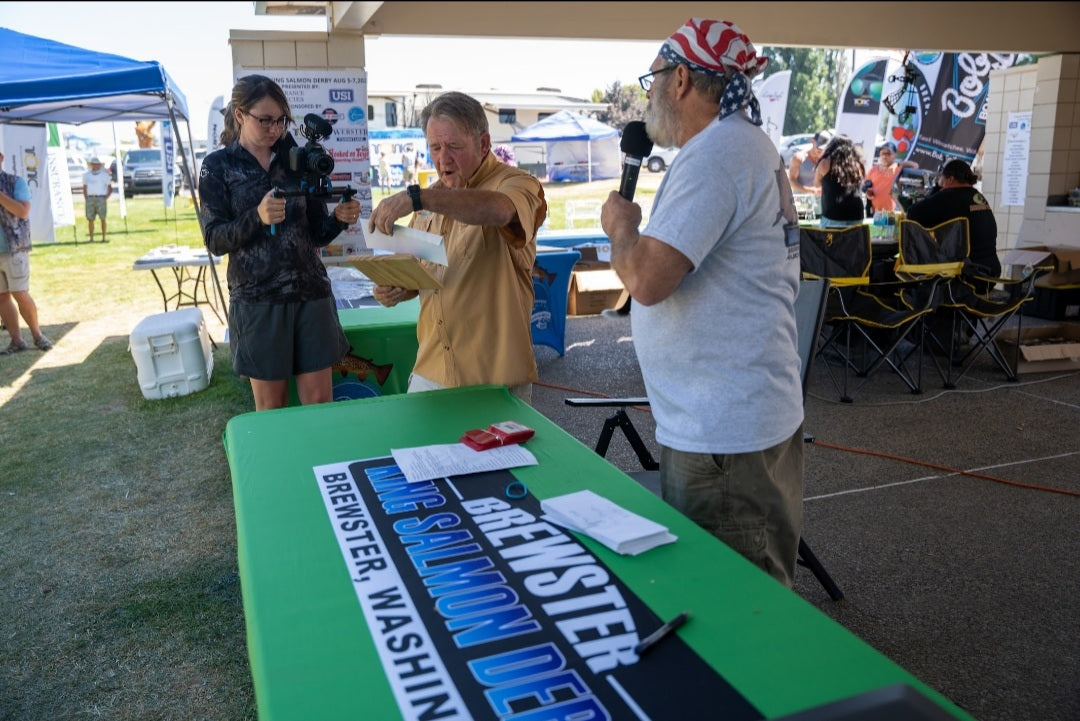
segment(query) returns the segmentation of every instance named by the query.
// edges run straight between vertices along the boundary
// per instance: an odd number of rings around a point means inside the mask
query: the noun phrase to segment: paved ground
[[[927,364],[923,394],[913,396],[891,372],[874,376],[851,404],[842,404],[821,363],[811,372],[805,429],[817,439],[806,453],[805,538],[847,597],[834,603],[807,569],[801,569],[795,592],[983,721],[1074,721],[1080,718],[1080,393],[1080,374],[1034,374],[1010,384],[989,360],[979,362],[954,391],[944,391],[932,367]],[[550,348],[536,346],[541,382],[534,390],[533,406],[592,448],[607,414],[604,410],[569,408],[565,397],[644,395],[628,318],[589,316],[568,318],[566,354],[561,358]],[[607,457],[623,470],[638,470],[637,459],[618,433]],[[653,424],[648,412],[631,410],[632,419],[654,453]],[[807,663],[814,663],[814,649],[805,649]]]

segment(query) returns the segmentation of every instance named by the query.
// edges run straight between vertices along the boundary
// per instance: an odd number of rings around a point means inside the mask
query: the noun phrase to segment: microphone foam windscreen
[[[625,127],[620,142],[620,150],[627,155],[643,158],[651,153],[653,146],[653,141],[649,138],[643,121],[630,121]]]

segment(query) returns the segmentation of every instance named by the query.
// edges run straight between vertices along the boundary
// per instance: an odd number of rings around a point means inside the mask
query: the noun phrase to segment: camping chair
[[[840,229],[800,227],[803,278],[827,278],[830,282],[830,293],[827,301],[824,322],[829,329],[823,334],[817,353],[824,361],[842,402],[851,403],[855,395],[881,366],[887,365],[914,394],[921,393],[922,344],[907,340],[921,326],[920,319],[933,310],[938,279],[933,276],[911,280],[871,282],[870,273],[872,254],[869,226],[861,225]],[[914,373],[907,368],[908,358],[917,351],[918,359]],[[863,380],[853,388],[849,388],[849,377],[852,373]],[[841,381],[836,378],[835,365],[840,367]]]
[[[1038,268],[1026,278],[989,277],[982,267],[971,263],[968,218],[958,217],[928,229],[915,221],[902,218],[899,228],[899,253],[896,267],[897,277],[912,279],[933,276],[940,278],[942,283],[936,314],[949,323],[926,324],[924,339],[946,388],[952,389],[972,366],[975,359],[985,351],[1003,371],[1008,381],[1016,381],[1016,358],[1010,363],[993,342],[997,333],[1013,316],[1017,317],[1018,333],[1022,317],[1018,312],[1023,304],[1031,300],[1035,279],[1047,268]],[[961,350],[962,336],[970,337],[970,346],[965,352]],[[937,360],[937,354],[945,356],[945,368]],[[993,289],[998,285],[1004,286],[1000,292]]]
[[[626,412],[627,407],[649,406],[648,397],[625,398],[567,398],[564,403],[573,407],[613,407],[617,410],[605,421],[595,448],[596,453],[605,457],[616,428],[622,429],[644,470],[628,474],[655,494],[660,496],[659,463],[654,459]],[[795,307],[803,396],[805,400],[809,376],[821,327],[829,285],[827,280],[804,280],[800,284]],[[808,568],[822,585],[832,600],[840,600],[845,596],[803,539],[799,539],[797,563]],[[813,436],[804,434],[804,442],[812,442]]]

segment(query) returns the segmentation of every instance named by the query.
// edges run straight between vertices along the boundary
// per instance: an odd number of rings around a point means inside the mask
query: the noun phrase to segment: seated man
[[[959,158],[946,163],[940,171],[936,189],[927,197],[913,204],[907,211],[907,218],[929,228],[958,217],[965,217],[969,220],[970,248],[969,257],[977,274],[989,277],[1000,277],[1001,266],[997,251],[997,227],[995,217],[987,199],[974,186],[978,178],[967,163]]]

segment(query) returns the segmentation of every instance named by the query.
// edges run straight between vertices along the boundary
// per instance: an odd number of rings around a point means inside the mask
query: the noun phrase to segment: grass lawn
[[[178,399],[144,400],[127,340],[138,321],[165,308],[150,272],[132,270],[133,261],[150,249],[167,244],[201,247],[202,241],[191,200],[183,195],[166,211],[159,195],[126,200],[127,218],[121,218],[118,196],[110,199],[108,243],[89,244],[82,203],[75,203],[76,228],[58,228],[56,244],[37,244],[31,256],[31,287],[43,329],[56,345],[47,354],[34,350],[0,358],[0,407],[5,452],[0,470],[0,567],[0,608],[7,610],[0,642],[0,721],[199,719],[203,721],[255,719],[255,712],[237,568],[235,528],[230,475],[221,437],[231,417],[254,410],[249,387],[233,375],[220,321],[204,310],[211,337],[219,342],[209,388]],[[604,199],[619,183],[615,180],[545,186],[553,229],[564,227],[566,199]],[[661,176],[643,172],[637,199],[646,203]],[[225,287],[225,264],[217,272]]]

